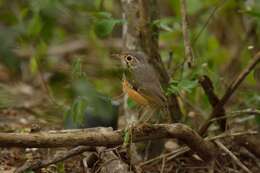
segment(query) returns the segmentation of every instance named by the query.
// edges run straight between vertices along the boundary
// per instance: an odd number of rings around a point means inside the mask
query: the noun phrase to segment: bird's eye
[[[127,56],[126,59],[128,61],[132,61],[133,57],[132,59],[132,56]]]

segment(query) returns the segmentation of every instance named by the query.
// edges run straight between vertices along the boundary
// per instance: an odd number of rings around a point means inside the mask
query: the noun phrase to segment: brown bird
[[[148,105],[151,107],[159,109],[167,106],[167,100],[164,94],[158,77],[153,67],[149,64],[147,55],[141,52],[130,51],[126,51],[119,54],[116,54],[117,57],[121,59],[123,63],[127,68],[126,75],[126,79],[123,80],[123,91],[128,94],[128,96],[138,104],[140,105],[144,105],[144,106]]]

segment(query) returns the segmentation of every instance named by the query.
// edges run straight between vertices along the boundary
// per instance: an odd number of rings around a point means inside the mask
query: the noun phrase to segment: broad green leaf
[[[107,37],[113,30],[113,28],[114,28],[116,24],[118,24],[122,22],[121,20],[111,19],[101,19],[96,22],[94,26],[94,30],[97,36],[101,38]]]
[[[173,80],[170,84],[170,85],[167,90],[166,94],[177,94],[181,92],[182,90],[184,91],[191,92],[191,90],[195,88],[198,84],[197,80],[190,80],[184,79],[179,81]]]

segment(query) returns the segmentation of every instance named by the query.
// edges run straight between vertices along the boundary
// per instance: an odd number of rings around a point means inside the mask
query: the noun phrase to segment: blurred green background
[[[117,0],[14,0],[0,0],[0,80],[1,84],[0,103],[1,108],[22,106],[31,108],[38,114],[60,119],[79,94],[75,88],[76,80],[81,79],[87,79],[96,91],[111,98],[121,95],[121,74],[120,63],[110,57],[110,53],[122,49],[122,38],[121,29],[124,22],[122,15],[121,1]],[[260,0],[187,0],[188,16],[192,46],[195,53],[197,66],[191,73],[181,67],[184,57],[184,50],[181,26],[180,5],[178,0],[161,0],[159,2],[160,18],[153,23],[160,28],[160,37],[159,42],[162,59],[172,76],[172,83],[167,90],[169,94],[174,93],[179,95],[183,113],[187,115],[191,112],[207,115],[211,108],[203,91],[198,85],[197,79],[198,75],[207,74],[213,81],[217,95],[221,97],[227,86],[230,82],[246,65],[260,46]],[[229,109],[234,110],[246,108],[260,108],[260,91],[259,70],[248,76],[246,80],[229,103]],[[37,106],[35,100],[42,98]],[[171,51],[173,58],[168,58]],[[31,96],[25,99],[23,95]]]

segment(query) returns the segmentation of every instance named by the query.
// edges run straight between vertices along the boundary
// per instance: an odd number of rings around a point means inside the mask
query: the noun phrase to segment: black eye
[[[127,61],[131,61],[133,59],[132,56],[127,56],[126,59]]]

